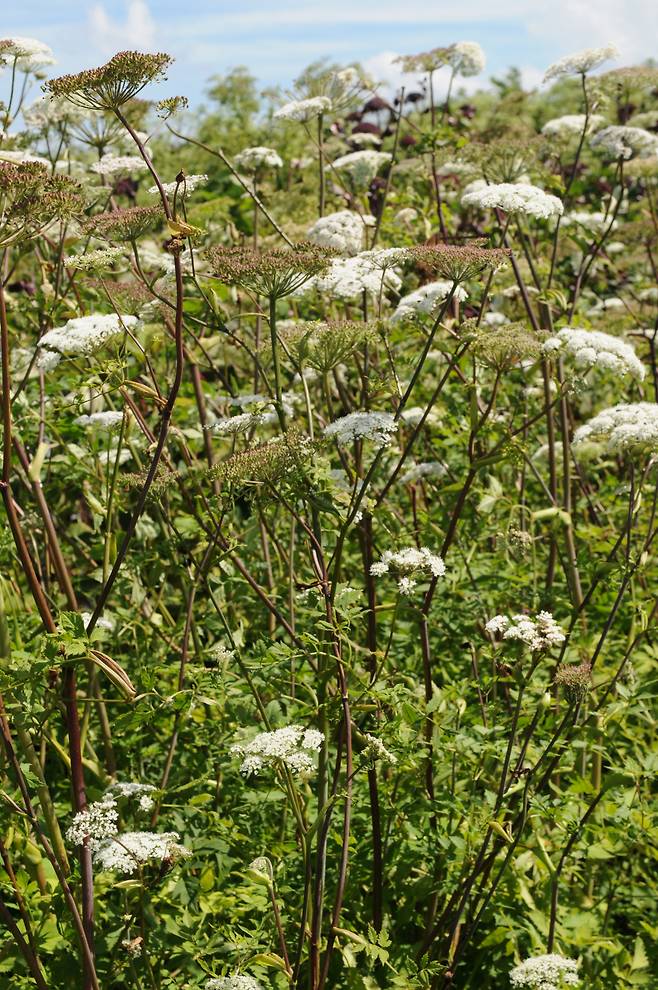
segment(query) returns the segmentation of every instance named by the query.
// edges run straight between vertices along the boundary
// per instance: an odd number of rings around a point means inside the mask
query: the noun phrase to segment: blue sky
[[[246,65],[263,84],[289,86],[296,74],[311,61],[325,55],[343,63],[361,61],[375,77],[395,83],[397,71],[391,67],[392,57],[462,40],[479,41],[489,59],[484,75],[469,84],[477,85],[513,64],[521,69],[528,85],[538,85],[546,66],[561,56],[585,47],[615,43],[622,53],[618,64],[628,64],[655,55],[655,14],[652,0],[496,0],[389,0],[145,0],[25,0],[5,7],[0,17],[0,33],[36,37],[52,46],[59,63],[51,73],[69,72],[99,64],[119,49],[164,50],[175,56],[176,63],[160,95],[185,93],[194,105],[202,100],[207,77],[237,65]]]

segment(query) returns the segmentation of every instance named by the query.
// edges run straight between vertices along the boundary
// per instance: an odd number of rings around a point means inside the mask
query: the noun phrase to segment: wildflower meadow
[[[388,89],[359,66],[317,61],[286,86],[262,91],[245,67],[212,78],[201,110],[167,88],[170,54],[120,51],[102,65],[61,76],[49,47],[35,38],[0,36],[0,496],[0,987],[15,990],[531,990],[658,988],[658,806],[656,802],[658,661],[658,67],[622,65],[613,45],[564,55],[531,90],[514,70],[479,89],[464,84],[486,66],[481,45],[465,40],[400,58],[407,86]]]

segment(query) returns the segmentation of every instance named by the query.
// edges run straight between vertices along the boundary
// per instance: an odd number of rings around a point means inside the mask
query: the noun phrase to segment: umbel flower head
[[[372,564],[370,570],[372,576],[382,576],[392,570],[398,577],[398,588],[401,594],[409,596],[417,583],[410,575],[426,575],[434,578],[443,577],[446,572],[445,564],[441,556],[434,554],[427,548],[408,547],[398,551],[385,551],[379,561]]]
[[[611,371],[621,377],[629,376],[639,381],[645,378],[645,369],[631,345],[620,339],[604,332],[567,327],[563,327],[553,336],[548,338],[541,347],[546,356],[563,355],[572,359],[577,369],[587,372],[592,369]]]
[[[597,148],[612,157],[618,159],[629,159],[635,154],[642,156],[652,156],[658,154],[658,136],[640,127],[617,125],[609,125],[598,132],[593,136],[590,143],[592,148]]]
[[[391,162],[392,158],[391,154],[370,149],[365,149],[346,154],[336,159],[326,169],[330,172],[336,171],[345,174],[355,189],[361,190],[366,189],[383,166]]]
[[[503,615],[496,615],[486,623],[485,629],[491,636],[501,636],[503,640],[517,640],[534,652],[543,652],[565,641],[565,634],[549,612],[540,611],[533,620],[530,616],[523,614],[516,614],[510,617]]]
[[[80,107],[98,110],[116,111],[133,98],[148,84],[165,78],[166,71],[173,61],[172,57],[164,53],[148,54],[132,51],[124,51],[118,53],[102,66],[77,73],[65,75],[48,81],[44,86],[45,90],[55,96],[61,96]]]
[[[147,171],[148,167],[144,159],[139,156],[129,155],[121,155],[105,154],[101,159],[90,166],[90,170],[99,175],[106,176],[126,175],[138,171]]]
[[[469,77],[477,75],[483,71],[486,65],[486,58],[482,48],[477,42],[463,41],[451,45],[448,51],[447,62],[452,68],[455,74],[464,77]]]
[[[94,236],[112,241],[133,241],[137,239],[148,230],[154,228],[160,222],[164,220],[164,215],[161,205],[155,206],[139,206],[96,214],[88,218],[83,225],[83,229]]]
[[[106,793],[102,800],[89,804],[82,812],[77,812],[65,834],[67,841],[74,845],[81,845],[86,842],[99,842],[116,834],[118,825],[118,811],[116,801],[112,795]]]
[[[178,842],[180,836],[175,832],[156,833],[147,831],[129,831],[105,838],[92,846],[94,863],[101,869],[131,875],[139,868],[151,863],[161,866],[169,866],[190,855],[189,850]]]
[[[95,429],[110,431],[118,429],[124,418],[124,412],[117,410],[107,410],[79,416],[73,421],[80,425]]]
[[[273,298],[280,298],[293,292],[314,276],[325,271],[329,266],[332,254],[327,250],[309,242],[301,242],[291,249],[269,249],[262,251],[240,247],[210,247],[206,252],[211,275],[228,284],[235,284],[255,293]]]
[[[578,986],[580,982],[577,971],[578,965],[576,960],[566,958],[556,953],[530,957],[510,971],[510,982],[513,988],[527,988],[527,990],[564,990],[568,987]]]
[[[274,149],[263,146],[257,146],[244,149],[235,156],[234,161],[235,166],[242,171],[248,174],[254,174],[265,168],[281,168],[283,165],[283,161],[278,153]]]
[[[284,766],[292,772],[302,776],[309,776],[315,769],[314,754],[319,751],[324,739],[324,733],[314,729],[305,729],[297,724],[272,731],[261,733],[248,743],[236,743],[231,748],[231,754],[244,757],[239,771],[246,776],[257,774],[263,769],[269,766],[279,767]]]
[[[106,270],[123,258],[123,249],[115,246],[85,252],[78,255],[71,255],[64,258],[64,266],[70,269],[74,269],[87,272],[94,272]]]
[[[134,330],[139,326],[139,320],[133,315],[93,314],[88,316],[73,318],[60,327],[51,329],[42,336],[37,344],[39,351],[37,365],[42,368],[51,369],[57,365],[63,356],[87,356],[93,354],[112,339],[126,332],[127,329]]]
[[[82,212],[83,206],[78,185],[66,176],[51,175],[43,165],[30,162],[17,164],[0,162],[0,247],[5,247],[18,241],[32,238],[53,221],[68,219]]]
[[[274,118],[288,121],[305,122],[318,117],[331,109],[331,100],[325,96],[314,96],[304,99],[295,99],[285,104],[274,113]]]
[[[329,248],[342,254],[352,256],[358,254],[363,248],[364,237],[367,227],[374,225],[376,219],[369,215],[362,215],[352,210],[341,210],[319,218],[307,231],[307,236],[310,241],[323,247]]]
[[[499,209],[507,213],[522,213],[540,219],[544,219],[561,215],[563,211],[562,200],[529,183],[510,183],[506,182],[481,186],[462,195],[462,205],[484,209],[488,208]]]
[[[434,245],[421,245],[410,250],[411,255],[423,269],[457,284],[479,277],[482,273],[488,270],[497,271],[508,263],[509,251],[499,248],[485,248],[479,245],[458,246],[454,245],[436,244]]]
[[[628,404],[619,404],[604,410],[574,432],[573,445],[576,449],[592,440],[606,442],[608,450],[615,453],[632,452],[658,452],[658,404],[653,402],[641,402]]]
[[[356,411],[339,418],[328,424],[324,430],[325,437],[335,440],[340,447],[358,440],[369,440],[373,442],[379,447],[387,446],[398,428],[394,418],[390,413],[367,411]]]
[[[605,63],[603,62],[619,57],[619,52],[615,46],[611,44],[597,48],[589,48],[561,58],[547,69],[544,76],[544,82],[572,75],[583,75]]]
[[[451,280],[442,279],[427,283],[400,299],[396,308],[391,317],[391,322],[416,319],[425,315],[431,315],[437,310],[441,302],[445,300],[454,284]],[[459,301],[464,301],[467,297],[467,293],[461,286],[457,286],[452,296]]]
[[[55,59],[50,47],[37,39],[26,37],[15,36],[6,38],[0,38],[0,66],[6,64],[10,65],[14,64],[19,71],[27,72],[34,71],[46,66],[55,64]]]
[[[602,125],[604,121],[603,115],[591,113],[588,118],[585,114],[569,114],[548,120],[542,127],[541,133],[547,136],[564,138],[573,137],[579,137],[583,132],[587,124],[587,133]]]
[[[385,249],[381,251],[364,251],[353,257],[339,258],[332,259],[326,272],[308,280],[301,290],[304,294],[314,291],[326,294],[333,298],[350,299],[362,296],[363,292],[377,296],[385,290],[390,289],[397,292],[401,285],[400,277],[389,263],[390,259],[385,257],[390,250],[398,254],[399,249]]]
[[[209,979],[205,985],[205,990],[263,990],[261,984],[254,978],[246,974],[232,974],[232,975]]]

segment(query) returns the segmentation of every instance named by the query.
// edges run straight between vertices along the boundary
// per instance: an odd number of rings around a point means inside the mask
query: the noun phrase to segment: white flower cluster
[[[205,990],[262,990],[261,986],[256,979],[248,975],[242,974],[232,974],[234,975],[216,978],[212,978],[205,983]]]
[[[123,255],[123,249],[115,246],[89,251],[79,255],[72,255],[65,257],[63,262],[64,266],[68,268],[87,272],[104,270],[119,261]]]
[[[585,114],[569,114],[554,118],[546,122],[541,129],[541,133],[547,136],[567,137],[570,136],[580,136],[583,132],[587,120],[587,133],[602,125],[604,121],[604,117],[599,114],[590,114],[588,120]]]
[[[207,427],[220,436],[236,436],[248,432],[264,422],[264,414],[255,412],[244,412],[244,413],[218,420]]]
[[[556,953],[552,953],[528,958],[510,971],[510,981],[513,988],[528,988],[528,990],[562,990],[567,987],[577,986],[581,983],[578,974],[578,964],[576,960],[566,958]]]
[[[97,162],[90,166],[90,170],[100,175],[107,176],[111,176],[139,171],[147,171],[148,167],[143,159],[139,156],[118,156],[111,154],[106,154]]]
[[[0,63],[15,63],[18,69],[25,72],[37,69],[45,66],[52,65],[56,62],[51,48],[44,43],[34,38],[18,36],[7,38],[0,38],[2,46],[2,52],[0,58]]]
[[[392,159],[391,153],[368,149],[364,149],[343,155],[335,160],[332,165],[327,167],[329,171],[337,170],[345,173],[356,188],[365,189],[370,184],[384,164],[389,163]]]
[[[40,338],[37,345],[40,351],[37,361],[37,366],[49,370],[57,365],[62,356],[76,355],[81,356],[92,354],[113,338],[123,333],[126,329],[135,330],[140,322],[137,317],[131,315],[101,314],[94,314],[89,316],[73,318],[61,327],[50,330]]]
[[[658,136],[642,128],[622,125],[609,125],[596,133],[592,138],[590,143],[592,148],[597,148],[614,158],[630,159],[634,154],[644,157],[658,154]]]
[[[178,187],[179,194],[183,194],[183,191],[188,194],[192,192],[198,187],[202,185],[208,181],[208,174],[193,174],[191,175],[185,175],[184,183],[179,183],[175,181],[163,183],[163,189],[167,195],[173,195]],[[160,194],[158,187],[154,185],[148,189],[148,193],[152,195]]]
[[[280,156],[274,149],[263,146],[248,147],[235,156],[234,163],[236,167],[248,173],[253,174],[261,168],[279,168],[283,166],[283,161]]]
[[[600,331],[564,327],[543,343],[542,350],[549,356],[555,354],[566,355],[572,358],[576,367],[585,370],[595,369],[608,370],[623,377],[628,375],[642,382],[645,375],[645,368],[630,344],[618,338]]]
[[[356,411],[339,418],[327,425],[324,430],[325,437],[333,439],[341,446],[349,444],[358,440],[370,440],[380,447],[388,445],[397,428],[394,418],[391,414],[382,412]]]
[[[224,644],[218,644],[211,650],[211,657],[217,664],[221,664],[229,662],[235,658],[235,651],[226,647]]]
[[[50,168],[52,163],[47,159],[41,156],[35,155],[26,150],[5,150],[0,147],[0,161],[16,164],[30,163],[43,165]]]
[[[264,767],[282,764],[294,773],[304,776],[311,774],[315,768],[314,754],[318,752],[324,740],[324,733],[314,729],[306,729],[296,724],[272,731],[261,733],[248,743],[236,743],[230,749],[231,754],[244,757],[239,771],[246,776],[259,773]]]
[[[385,551],[382,555],[380,561],[371,564],[370,573],[374,576],[381,576],[392,570],[399,575],[398,588],[401,594],[410,595],[416,584],[409,574],[428,574],[435,578],[444,576],[446,572],[444,561],[440,556],[433,553],[427,548],[408,547],[398,551]]]
[[[583,425],[577,428],[574,434],[573,445],[575,449],[589,441],[605,441],[609,450],[618,453],[634,449],[658,450],[658,404],[650,401],[628,404],[619,404],[604,410]]]
[[[129,875],[133,874],[137,868],[150,862],[163,863],[175,862],[190,855],[189,850],[179,843],[180,836],[176,832],[160,833],[145,831],[129,831],[103,839],[93,849],[94,862],[103,870],[110,870]]]
[[[399,480],[401,484],[412,484],[425,479],[439,479],[446,476],[448,469],[444,463],[436,461],[430,461],[416,463],[411,467],[401,476]]]
[[[70,825],[65,834],[67,841],[76,846],[88,841],[93,844],[115,835],[117,831],[118,819],[118,812],[116,802],[110,794],[106,793],[101,801],[90,803],[83,811],[76,813]]]
[[[362,215],[350,210],[341,210],[321,217],[308,229],[307,234],[308,240],[318,245],[332,249],[346,255],[355,255],[362,251],[365,228],[375,224],[375,218],[369,215]]]
[[[438,280],[422,286],[400,299],[396,308],[391,317],[392,323],[421,314],[432,314],[445,299],[454,284],[449,280]],[[452,297],[462,302],[468,295],[462,286],[457,286]]]
[[[64,98],[45,95],[38,99],[28,107],[23,108],[22,113],[25,122],[30,129],[47,128],[55,124],[77,119],[83,117],[83,111]]]
[[[611,219],[611,217],[602,212],[598,211],[589,212],[577,210],[563,216],[562,225],[566,227],[573,226],[582,228],[585,230],[598,235],[609,229],[614,230],[617,225],[617,221]]]
[[[397,757],[390,751],[385,746],[379,738],[366,733],[364,734],[367,744],[363,750],[363,754],[366,760],[374,762],[379,761],[392,765],[398,764]]]
[[[88,415],[82,415],[76,418],[74,422],[80,425],[110,431],[117,428],[121,423],[125,414],[121,411],[108,410],[106,411],[95,412]]]
[[[437,423],[439,418],[436,412],[431,409],[426,416],[427,408],[420,406],[406,407],[399,417],[404,424],[413,428],[419,425],[423,421],[428,425]]]
[[[534,652],[545,651],[563,642],[566,638],[564,632],[554,619],[550,612],[540,611],[534,619],[524,614],[516,614],[510,617],[503,615],[496,615],[486,623],[485,630],[492,635],[501,635],[504,640],[514,640],[522,642]]]
[[[325,96],[317,96],[299,100],[292,100],[277,110],[274,114],[274,118],[290,121],[305,122],[319,116],[327,111],[331,108],[331,100]]]
[[[364,251],[353,257],[334,259],[326,273],[312,277],[294,295],[303,295],[315,291],[343,299],[351,299],[361,296],[364,291],[372,295],[378,296],[384,290],[398,291],[401,285],[401,279],[393,267],[387,267],[382,271],[379,252]]]
[[[544,76],[544,82],[566,76],[584,74],[598,67],[608,60],[619,57],[619,52],[615,46],[611,44],[606,46],[597,48],[589,48],[561,58],[547,69]]]
[[[153,785],[144,784],[136,782],[114,782],[109,789],[110,794],[137,802],[138,807],[140,811],[147,812],[153,809],[155,803],[152,796],[156,789]]]
[[[450,46],[447,62],[453,69],[456,74],[466,78],[477,75],[483,71],[486,65],[486,58],[482,47],[476,42],[463,41]]]
[[[480,209],[491,208],[500,209],[507,213],[519,212],[536,218],[545,219],[563,214],[563,205],[560,199],[529,183],[498,183],[484,186],[465,192],[461,199],[462,205],[475,207]]]
[[[278,422],[278,416],[273,400],[267,396],[255,393],[235,397],[231,399],[231,405],[238,406],[246,411],[237,415],[218,419],[208,424],[206,428],[221,436],[234,436],[246,433],[257,426],[271,424]],[[286,416],[291,417],[295,414],[295,405],[299,402],[299,398],[294,392],[284,392],[281,397],[283,409]]]

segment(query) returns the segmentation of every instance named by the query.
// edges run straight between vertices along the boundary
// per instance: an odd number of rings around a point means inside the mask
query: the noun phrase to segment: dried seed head
[[[555,675],[555,684],[563,687],[568,700],[575,703],[583,700],[587,695],[591,687],[591,664],[586,661],[578,665],[568,664],[560,664]]]
[[[206,252],[211,274],[225,283],[238,285],[257,294],[278,298],[292,293],[315,275],[326,272],[334,253],[310,242],[301,242],[291,249],[269,249],[261,251],[240,247],[211,247]]]
[[[147,500],[150,504],[156,503],[173,488],[180,486],[181,481],[180,476],[177,472],[161,465],[149,489]],[[121,486],[127,490],[141,491],[146,480],[146,472],[131,472],[122,474],[121,481]]]
[[[82,212],[84,205],[78,185],[66,176],[51,175],[45,166],[37,163],[0,163],[0,246],[6,246],[20,240],[34,237],[48,224],[57,219],[68,219]]]
[[[90,233],[97,237],[106,239],[110,241],[133,241],[165,219],[162,207],[158,206],[138,206],[123,210],[117,210],[97,214],[87,219],[83,225],[85,232]]]
[[[464,282],[478,277],[487,270],[497,271],[507,263],[510,251],[498,248],[487,248],[474,244],[466,246],[434,244],[430,245],[421,245],[410,249],[410,254],[423,270],[458,283]]]
[[[50,80],[44,84],[44,90],[55,96],[60,96],[79,106],[91,109],[116,111],[135,96],[149,83],[165,78],[166,71],[173,61],[172,57],[164,53],[148,54],[132,51],[125,51],[118,53],[104,65],[97,68],[63,76]]]

